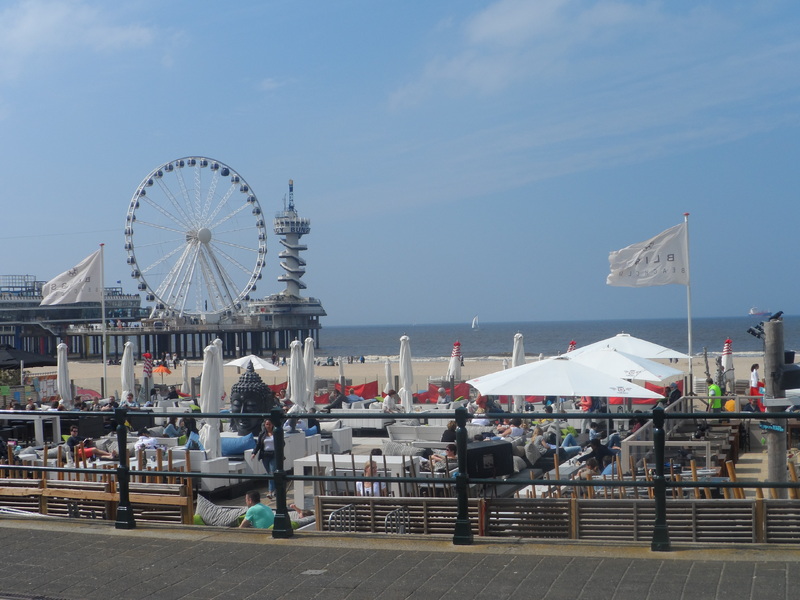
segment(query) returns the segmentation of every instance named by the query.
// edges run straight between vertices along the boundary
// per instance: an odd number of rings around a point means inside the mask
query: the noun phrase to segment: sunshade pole
[[[685,250],[687,277],[687,322],[688,349],[689,359],[689,378],[691,386],[690,389],[694,389],[693,378],[692,355],[692,324],[691,301],[691,286],[690,269],[689,246],[689,213],[687,211],[684,216],[686,227],[686,234],[684,238],[686,246]]]
[[[101,320],[102,326],[101,330],[102,334],[102,351],[103,373],[103,381],[107,382],[107,349],[106,347],[107,331],[105,300],[104,269],[104,244],[100,243],[100,271],[101,279],[100,283],[101,293]]]

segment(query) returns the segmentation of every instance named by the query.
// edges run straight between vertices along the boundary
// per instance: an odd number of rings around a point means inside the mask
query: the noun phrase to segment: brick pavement
[[[453,546],[448,538],[429,536],[382,537],[299,534],[291,540],[274,540],[265,532],[163,527],[118,531],[109,523],[2,518],[0,530],[7,556],[0,564],[0,598],[114,599],[119,600],[150,598],[163,600],[224,598],[357,600],[511,598],[540,598],[544,600],[577,600],[788,599],[797,597],[796,587],[800,582],[800,549],[760,546],[731,548],[682,547],[668,553],[652,553],[647,545],[621,546],[477,539],[474,546]]]

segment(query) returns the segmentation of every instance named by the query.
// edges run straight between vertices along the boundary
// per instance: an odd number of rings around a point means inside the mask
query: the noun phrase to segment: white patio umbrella
[[[273,364],[271,360],[264,359],[256,355],[250,354],[226,363],[223,366],[231,366],[246,369],[248,364],[252,364],[255,370],[261,369],[271,371],[280,371],[279,367]]]
[[[290,363],[289,367],[287,396],[293,404],[298,407],[297,411],[304,412],[307,410],[306,401],[307,397],[307,393],[305,377],[305,367],[303,358],[302,345],[298,340],[293,340],[290,345]]]
[[[683,372],[672,367],[642,357],[629,354],[612,348],[606,347],[587,351],[576,355],[570,354],[569,358],[575,361],[622,379],[650,381],[662,381],[669,378],[682,376]]]
[[[132,342],[126,342],[124,345],[123,353],[121,361],[121,390],[128,391],[135,395],[135,376],[134,367],[133,346]]]
[[[721,360],[723,371],[723,379],[728,393],[735,393],[735,381],[734,366],[732,352],[732,339],[726,339],[724,343]]]
[[[219,338],[215,338],[213,341],[214,345],[218,348],[219,352],[219,359],[217,363],[218,374],[222,389],[220,402],[222,402],[222,398],[225,394],[224,379],[224,364],[223,360],[224,355],[223,350],[223,341]]]
[[[185,394],[192,394],[191,384],[188,372],[188,359],[184,359],[182,365],[182,379],[181,392]]]
[[[517,394],[530,395],[623,397],[661,399],[661,395],[619,378],[611,376],[562,355],[472,379],[467,382],[485,395],[513,395]]]
[[[399,369],[400,389],[398,392],[402,402],[404,412],[409,413],[413,411],[413,388],[414,384],[410,345],[410,338],[404,334],[400,339]]]
[[[521,366],[526,364],[523,335],[520,333],[515,333],[512,353],[512,368]],[[513,412],[521,412],[524,407],[524,396],[516,395],[513,399]]]
[[[304,342],[303,357],[307,395],[305,405],[308,410],[314,406],[315,378],[315,340],[311,337],[307,337]]]
[[[461,349],[461,343],[457,340],[453,346],[447,372],[445,378],[448,382],[452,377],[458,382],[461,378],[461,362],[462,358]]]
[[[502,362],[502,365],[504,370],[509,368],[509,362],[507,358],[504,358]]]
[[[610,347],[628,354],[651,359],[689,359],[689,356],[669,348],[640,339],[625,333],[620,333],[613,337],[602,340],[589,345],[577,348],[569,353],[571,358],[585,352],[598,348]]]
[[[220,412],[222,395],[224,391],[223,381],[220,375],[222,365],[221,350],[216,341],[204,348],[204,355],[199,404],[202,412],[215,413]],[[221,454],[219,428],[217,419],[207,419],[199,433],[203,445],[209,458],[218,458]]]
[[[338,382],[340,385],[342,394],[345,394],[346,390],[345,389],[345,382],[346,384],[344,369],[344,360],[342,356],[339,356],[337,361],[338,367]]]
[[[68,365],[68,346],[63,342],[58,344],[57,349],[57,392],[63,402],[65,408],[70,410],[74,407]]]
[[[384,394],[388,393],[389,391],[393,389],[393,380],[391,364],[389,358],[385,358],[385,373],[386,383],[383,390]]]

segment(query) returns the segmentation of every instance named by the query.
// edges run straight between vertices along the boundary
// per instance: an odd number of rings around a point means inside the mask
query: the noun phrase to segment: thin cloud
[[[258,87],[261,91],[268,92],[274,91],[286,85],[286,81],[281,81],[274,78],[265,78],[259,82]]]
[[[113,15],[85,2],[58,2],[47,0],[32,0],[17,3],[0,10],[0,81],[15,78],[26,72],[40,61],[56,58],[63,52],[82,48],[100,52],[111,52],[123,49],[142,47],[151,44],[155,38],[154,29],[136,24],[118,24],[113,22]]]

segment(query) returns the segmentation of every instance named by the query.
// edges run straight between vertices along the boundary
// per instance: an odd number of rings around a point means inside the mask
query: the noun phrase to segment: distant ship
[[[769,311],[765,311],[761,310],[754,306],[755,307],[751,307],[748,314],[751,316],[765,316],[773,314]]]

